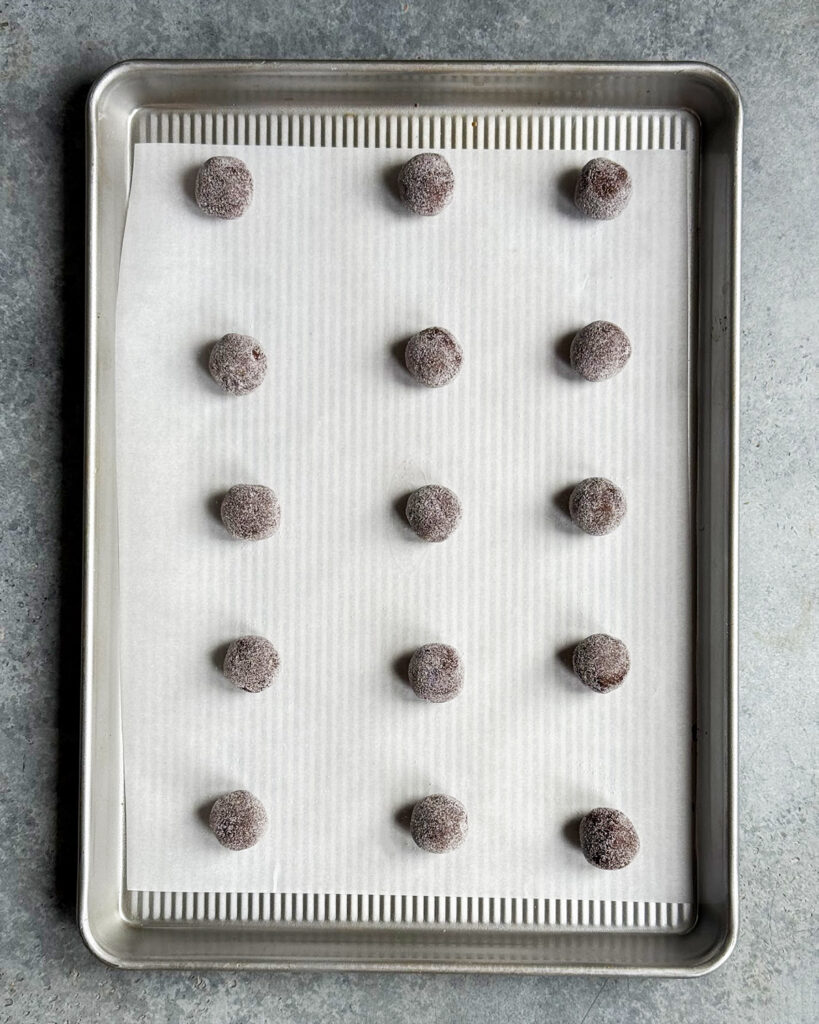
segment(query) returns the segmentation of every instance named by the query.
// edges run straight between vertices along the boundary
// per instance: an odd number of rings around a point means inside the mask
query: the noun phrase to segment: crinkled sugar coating
[[[406,518],[413,531],[422,539],[429,542],[442,542],[452,534],[459,524],[462,515],[462,511],[459,499],[452,491],[442,485],[427,485],[416,490],[409,496],[406,507]]]
[[[195,200],[200,209],[207,214],[223,219],[234,219],[240,217],[248,209],[253,197],[253,179],[250,171],[243,161],[235,157],[219,156],[208,159],[200,168],[197,175],[195,187]]]
[[[225,656],[223,670],[226,677],[237,687],[248,692],[255,693],[260,692],[272,684],[279,670],[279,655],[272,643],[264,637],[251,635],[238,638],[231,642]]]
[[[412,336],[407,343],[405,354],[405,363],[412,376],[427,387],[436,388],[444,386],[452,381],[458,374],[463,358],[462,348],[453,335],[445,329],[437,327],[429,327]]]
[[[640,849],[640,842],[634,826],[627,816],[618,810],[610,808],[600,807],[589,811],[580,822],[579,835],[582,851],[588,862],[599,868],[607,870],[622,869],[633,861]]]
[[[442,794],[436,794],[424,798],[416,803],[411,814],[410,831],[413,839],[420,848],[428,852],[441,853],[456,849],[462,845],[468,832],[468,820],[466,810],[462,803],[453,797]]]
[[[589,324],[576,333],[571,343],[570,352],[570,361],[574,370],[588,381],[597,382],[611,378],[621,371],[631,356],[631,346],[629,338],[618,326],[610,322],[599,320]]]
[[[239,851],[252,847],[258,842],[266,830],[268,823],[267,813],[260,800],[248,791],[238,790],[219,796],[211,808],[209,819],[210,828],[222,846],[232,850]]]
[[[256,389],[264,380],[267,368],[267,356],[257,340],[247,335],[231,333],[225,335],[213,345],[209,359],[209,369],[213,378],[225,391],[238,396],[245,395]]]
[[[274,492],[268,487],[261,485],[239,484],[230,488],[221,503],[221,516],[224,526],[234,538],[250,540],[260,540],[272,536],[280,526],[281,512],[279,502]]]
[[[451,201],[454,189],[454,174],[447,160],[442,155],[435,153],[422,153],[411,158],[401,169],[398,176],[398,184],[399,194],[404,204],[415,213],[424,216],[438,215]]]
[[[606,693],[620,686],[630,668],[630,657],[627,647],[622,641],[607,634],[595,634],[586,638],[576,645],[573,654],[573,667],[576,674],[585,685],[600,693]]]
[[[463,666],[459,653],[454,647],[439,642],[421,646],[413,654],[410,660],[408,673],[410,685],[418,697],[431,702],[440,703],[450,701],[461,692],[464,678]]]
[[[632,180],[626,168],[615,162],[605,158],[595,158],[588,162],[582,169],[575,188],[575,205],[582,212],[593,219],[604,220],[612,219],[620,215],[626,207],[632,194]]]
[[[626,503],[624,493],[611,481],[604,478],[589,478],[580,482],[571,493],[569,504],[571,518],[579,528],[591,535],[604,535],[612,531],[619,525],[626,513]]]

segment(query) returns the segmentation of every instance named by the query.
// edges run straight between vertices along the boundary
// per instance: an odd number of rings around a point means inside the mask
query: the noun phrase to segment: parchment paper
[[[388,179],[410,153],[375,149],[224,147],[141,144],[136,151],[119,286],[116,359],[122,686],[129,888],[159,890],[334,892],[690,901],[692,897],[692,584],[688,446],[688,245],[685,153],[672,151],[617,154],[634,176],[634,198],[622,218],[601,224],[578,218],[569,201],[570,179],[590,154],[501,151],[449,152],[457,183],[454,203],[438,218],[412,217],[395,202]],[[601,803],[627,812],[640,832],[643,851],[627,870],[605,873],[587,865],[573,841],[577,816]],[[242,156],[255,176],[255,199],[246,217],[227,223],[203,216],[190,199],[196,167],[216,152]],[[471,834],[461,850],[440,857],[419,852],[400,822],[402,808],[432,791],[454,794],[468,807]],[[572,332],[593,319],[612,319],[633,339],[633,357],[621,375],[603,384],[584,383],[562,361]],[[255,335],[269,354],[268,378],[257,393],[238,399],[220,392],[205,369],[209,345],[230,330]],[[447,706],[419,702],[401,677],[408,652],[430,640],[455,644],[467,663],[465,692]],[[232,541],[218,520],[218,497],[239,482],[268,484],[279,494],[284,517],[279,535],[258,544]],[[411,382],[399,360],[402,341],[430,324],[454,331],[466,351],[462,372],[452,386],[430,391]],[[249,788],[269,809],[270,829],[261,844],[239,855],[220,848],[203,821],[213,797],[232,788]],[[559,655],[592,632],[609,632],[627,642],[634,667],[620,690],[602,697],[579,684]],[[561,511],[568,487],[590,474],[608,476],[624,488],[630,508],[621,529],[602,539],[581,534]],[[462,526],[448,542],[431,546],[413,538],[399,512],[406,493],[429,481],[455,489],[465,506]],[[227,641],[244,632],[267,635],[279,649],[283,666],[278,684],[258,696],[236,691],[217,667]]]

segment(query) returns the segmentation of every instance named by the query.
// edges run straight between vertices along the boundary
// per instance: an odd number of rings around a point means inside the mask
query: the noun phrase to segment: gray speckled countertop
[[[817,121],[819,31],[812,0],[704,0],[646,5],[617,0],[565,4],[550,0],[425,2],[225,0],[7,0],[0,9],[0,190],[0,729],[0,1021],[118,1021],[392,1021],[637,1022],[675,1021],[797,1024],[816,1020],[819,998],[813,917],[816,904],[816,614],[817,404],[816,285],[808,269],[817,245],[815,162],[803,156]],[[673,980],[208,973],[122,973],[99,964],[82,944],[73,920],[82,436],[83,102],[89,83],[113,61],[136,56],[541,59],[695,59],[714,63],[735,78],[745,101],[741,436],[741,935],[728,964],[702,980]]]

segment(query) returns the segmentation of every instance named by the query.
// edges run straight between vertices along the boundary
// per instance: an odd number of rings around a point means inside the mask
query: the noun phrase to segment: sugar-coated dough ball
[[[233,333],[225,335],[214,344],[211,350],[209,360],[209,370],[214,380],[226,391],[235,395],[245,395],[253,391],[263,382],[267,368],[267,356],[257,340],[249,336]]]
[[[220,796],[214,803],[211,809],[209,819],[210,828],[222,846],[239,852],[255,845],[267,829],[268,819],[264,806],[254,795],[244,790],[238,790]]]
[[[234,685],[243,690],[254,693],[260,692],[272,684],[279,670],[279,655],[272,643],[264,637],[251,635],[238,638],[231,642],[225,656],[223,668],[224,674]]]
[[[580,482],[572,491],[569,502],[570,515],[575,524],[586,533],[593,535],[602,535],[610,533],[619,525],[626,513],[626,503],[624,493],[611,481],[604,478],[589,478]]]
[[[412,376],[427,387],[438,388],[450,383],[458,374],[463,358],[463,352],[459,343],[449,331],[438,327],[429,327],[417,333],[408,341],[405,352],[405,363]]]
[[[631,667],[628,649],[622,641],[607,634],[595,634],[586,638],[576,645],[572,659],[574,671],[580,680],[590,688],[600,693],[606,693],[620,686]]]
[[[422,539],[429,542],[442,542],[452,534],[459,524],[462,515],[462,511],[459,499],[452,491],[442,485],[427,485],[416,490],[409,496],[406,507],[406,517],[411,528]]]
[[[594,321],[576,333],[571,343],[570,352],[570,362],[575,371],[587,380],[594,382],[606,380],[618,374],[624,367],[631,355],[631,346],[629,338],[618,326],[607,321]]]
[[[410,823],[410,831],[413,839],[420,848],[428,852],[441,853],[456,849],[462,845],[468,832],[468,820],[466,810],[462,803],[453,797],[441,793],[424,798],[416,803],[412,811]]]
[[[398,177],[399,194],[404,204],[415,213],[424,216],[438,215],[451,201],[454,189],[454,175],[451,167],[444,157],[436,153],[422,153],[413,157],[402,167]]]
[[[253,195],[253,181],[251,173],[243,161],[237,158],[228,156],[218,156],[208,159],[200,168],[197,175],[195,187],[195,200],[200,209],[207,214],[223,219],[234,219],[240,217],[250,205]]]
[[[582,169],[576,185],[575,194],[575,205],[582,212],[593,219],[604,220],[612,219],[621,214],[626,207],[632,194],[632,180],[626,168],[611,160],[604,158],[595,158],[588,162]]]
[[[457,650],[449,645],[438,643],[431,643],[419,647],[413,654],[410,660],[408,673],[410,685],[418,697],[431,702],[440,703],[450,701],[459,694],[463,686],[464,674],[462,661]]]
[[[270,488],[263,485],[240,484],[230,488],[221,503],[221,518],[226,529],[235,539],[260,540],[271,536],[279,529],[281,514],[279,502],[274,492]]]
[[[640,842],[634,826],[627,816],[620,811],[612,808],[599,807],[588,812],[581,820],[579,830],[581,849],[588,862],[599,868],[607,870],[621,869],[630,864],[639,852]]]

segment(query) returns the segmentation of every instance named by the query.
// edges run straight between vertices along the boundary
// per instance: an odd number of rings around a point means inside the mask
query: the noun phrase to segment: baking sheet
[[[192,172],[213,147],[138,145],[123,253],[118,302],[117,423],[128,885],[131,889],[382,893],[690,901],[692,896],[691,737],[693,711],[690,534],[688,500],[687,221],[684,152],[629,152],[636,196],[620,221],[597,225],[575,219],[565,194],[567,175],[583,162],[576,153],[462,152],[450,154],[458,182],[456,202],[440,219],[414,219],[398,210],[384,177],[409,154],[394,151],[230,148],[250,164],[256,181],[254,207],[244,219],[226,225],[202,217],[187,197]],[[622,808],[636,821],[644,849],[629,870],[612,874],[587,867],[569,838],[574,817],[600,802]],[[613,319],[631,335],[636,352],[624,374],[607,384],[587,385],[566,371],[558,352],[568,334],[595,318]],[[461,851],[439,858],[418,852],[394,816],[404,805],[432,790],[454,793],[470,810],[471,836]],[[392,668],[415,644],[437,639],[458,645],[468,663],[466,692],[450,706],[418,703]],[[235,482],[268,482],[283,500],[283,528],[271,541],[247,546],[229,540],[214,515],[214,497]],[[270,358],[269,378],[260,392],[239,401],[218,393],[202,364],[208,343],[230,329],[258,336]],[[465,368],[452,387],[434,393],[410,385],[394,350],[414,330],[435,323],[453,330],[465,346]],[[586,538],[568,524],[554,499],[570,484],[592,473],[610,476],[625,488],[631,509],[623,527],[608,538]],[[217,846],[198,814],[219,791],[247,787],[263,798],[272,819],[268,837],[252,851],[232,856]],[[621,690],[601,698],[578,685],[556,653],[596,630],[622,636],[632,649],[633,671]],[[262,695],[235,693],[220,675],[213,655],[239,632],[264,632],[278,645],[284,666],[278,686]],[[423,482],[443,482],[460,493],[466,512],[461,530],[445,545],[423,546],[403,526],[394,503]]]

